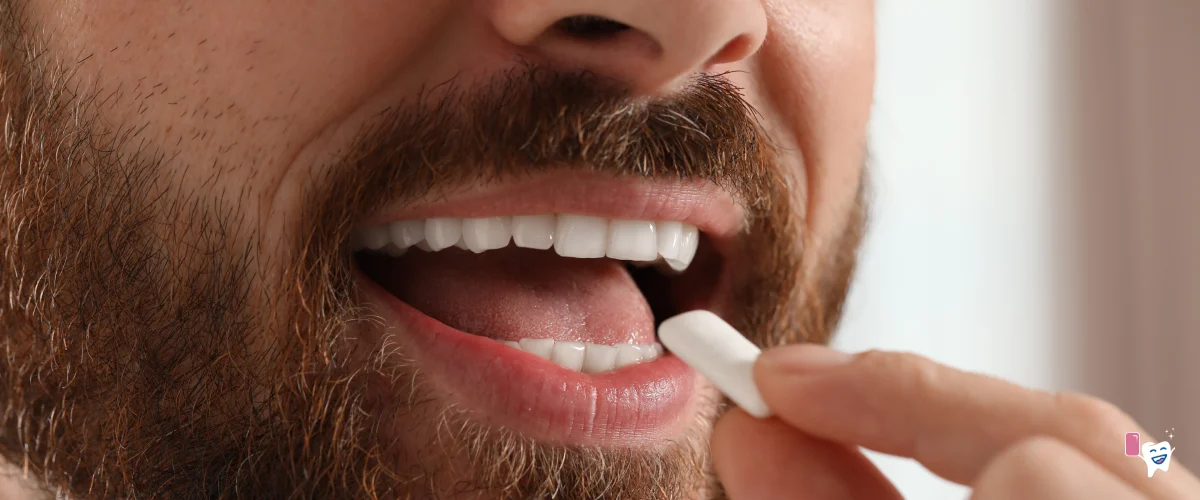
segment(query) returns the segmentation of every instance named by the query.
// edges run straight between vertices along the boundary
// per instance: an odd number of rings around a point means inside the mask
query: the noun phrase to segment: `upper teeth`
[[[510,240],[520,247],[546,250],[553,247],[556,253],[564,257],[591,258],[607,257],[620,260],[651,262],[660,258],[677,271],[684,271],[692,261],[698,246],[699,234],[696,226],[672,221],[613,220],[596,217],[566,214],[507,216],[480,218],[436,218],[398,221],[360,229],[354,237],[355,250],[364,249],[380,251],[399,257],[412,246],[428,251],[437,251],[455,246],[478,253],[507,246]]]

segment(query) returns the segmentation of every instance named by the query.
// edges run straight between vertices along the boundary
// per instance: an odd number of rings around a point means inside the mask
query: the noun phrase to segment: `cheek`
[[[444,9],[437,1],[305,1],[300,9],[295,3],[260,0],[206,0],[202,2],[146,2],[138,0],[80,0],[61,7],[44,2],[31,14],[50,36],[50,51],[66,59],[83,59],[73,82],[85,91],[96,89],[102,119],[113,126],[137,132],[137,139],[125,145],[173,159],[165,164],[165,182],[183,189],[236,193],[241,210],[267,213],[283,180],[289,177],[300,151],[374,92],[417,52]],[[406,27],[400,35],[396,28],[402,19]]]
[[[769,0],[767,9],[771,24],[768,37],[760,53],[752,62],[758,97],[769,111],[765,117],[773,136],[790,151],[795,163],[803,166],[801,183],[808,187],[796,195],[805,197],[797,200],[806,210],[808,235],[819,252],[833,243],[843,231],[855,204],[861,181],[866,143],[866,131],[874,89],[874,2],[869,0]]]

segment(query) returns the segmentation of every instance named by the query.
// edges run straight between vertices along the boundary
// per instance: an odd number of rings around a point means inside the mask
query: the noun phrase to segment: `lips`
[[[1160,465],[1164,463],[1167,457],[1167,455],[1162,455],[1158,456],[1152,457],[1152,461],[1156,464]]]
[[[730,198],[710,184],[673,184],[578,178],[539,181],[557,185],[544,196],[512,196],[514,192],[535,192],[538,182],[521,186],[510,185],[452,197],[443,202],[400,210],[360,227],[353,236],[361,290],[387,323],[388,328],[448,404],[468,410],[474,418],[538,439],[575,443],[624,445],[677,436],[696,411],[697,375],[655,341],[655,325],[668,315],[696,308],[720,309],[730,268],[727,250],[740,227],[739,213]]]

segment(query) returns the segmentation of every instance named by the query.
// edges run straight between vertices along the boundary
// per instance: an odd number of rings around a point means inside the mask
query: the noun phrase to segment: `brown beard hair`
[[[692,434],[658,451],[549,445],[481,425],[422,387],[401,351],[355,344],[345,332],[379,325],[357,302],[346,241],[355,223],[387,202],[434,195],[444,187],[503,181],[564,167],[629,177],[709,179],[735,195],[748,212],[746,243],[757,259],[735,287],[734,324],[760,345],[827,341],[840,314],[861,233],[861,204],[818,276],[802,276],[800,252],[809,242],[787,186],[799,185],[774,163],[774,153],[739,91],[720,76],[702,76],[670,100],[631,103],[619,86],[588,74],[564,74],[526,65],[474,89],[442,87],[380,114],[336,163],[309,180],[299,213],[290,222],[287,255],[266,255],[240,206],[245,193],[210,193],[173,186],[167,177],[180,162],[140,136],[141,128],[103,123],[100,109],[122,103],[120,94],[72,89],[72,65],[58,63],[33,38],[14,6],[0,2],[0,119],[3,123],[0,180],[0,455],[49,493],[68,498],[362,498],[479,496],[497,498],[684,498],[699,489],[722,495],[709,470],[706,435],[714,415],[698,415]],[[401,419],[421,419],[437,428],[429,442],[373,439]],[[399,401],[379,395],[405,393]]]

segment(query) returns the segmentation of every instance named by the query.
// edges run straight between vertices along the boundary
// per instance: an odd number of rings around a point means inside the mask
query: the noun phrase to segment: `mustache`
[[[708,180],[725,189],[750,210],[761,212],[768,210],[772,151],[766,135],[758,123],[758,115],[736,86],[722,75],[698,75],[681,91],[669,97],[632,99],[621,84],[590,73],[567,73],[534,66],[524,66],[494,77],[481,86],[464,90],[451,82],[423,92],[411,102],[384,111],[367,125],[343,158],[318,185],[330,186],[324,199],[315,199],[310,204],[314,209],[327,211],[330,207],[355,207],[361,216],[391,202],[424,198],[449,188],[515,179],[554,169],[567,168],[619,176]]]

